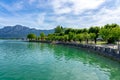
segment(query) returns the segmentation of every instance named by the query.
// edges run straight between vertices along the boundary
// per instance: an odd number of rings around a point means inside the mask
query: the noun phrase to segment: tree
[[[112,24],[107,24],[103,27],[108,29],[112,28],[119,27],[119,25],[114,23]]]
[[[65,28],[65,32],[63,33],[68,34],[70,33],[68,32],[72,32],[72,28]]]
[[[95,33],[91,33],[89,34],[90,36],[91,41],[93,41],[95,39],[96,35]]]
[[[55,40],[55,35],[53,34],[48,34],[47,39],[48,40],[52,41]]]
[[[70,41],[74,39],[75,34],[71,32],[70,31],[68,35],[69,41]]]
[[[117,36],[111,36],[114,34],[112,32],[113,28],[118,28],[119,26],[120,25],[114,23],[112,24],[107,24],[103,27],[106,29],[109,29],[111,33],[110,36],[112,37],[108,37],[110,38],[106,41],[109,43],[115,43],[116,37]]]
[[[30,41],[31,40],[36,39],[36,35],[32,33],[30,34],[28,34],[27,37]]]
[[[76,39],[80,41],[80,44],[84,38],[83,34],[81,33],[82,34],[77,34],[76,37]]]
[[[64,35],[64,40],[65,42],[68,41],[69,37],[68,39],[68,35]]]
[[[120,27],[116,27],[112,29],[112,36],[114,36],[116,40],[119,40],[120,38]]]
[[[76,29],[76,34],[78,34],[82,33],[82,29]]]
[[[63,27],[61,26],[57,26],[55,29],[55,33],[62,33],[63,31]]]
[[[120,27],[114,27],[112,30],[112,36],[116,37],[115,38],[117,42],[118,40],[118,49],[120,49],[119,43],[120,37]]]
[[[45,35],[44,32],[41,32],[40,35],[41,40],[44,40],[45,39]]]
[[[100,33],[100,34],[105,41],[107,41],[108,44],[110,42],[108,41],[112,36],[111,29],[101,28]]]
[[[97,41],[97,39],[99,35],[100,27],[96,27],[98,26],[94,27],[90,27],[89,29],[89,33],[94,33],[95,35],[94,40],[96,45]]]
[[[85,29],[82,29],[83,34],[84,33],[88,32],[88,29],[84,28]]]
[[[89,41],[90,36],[86,31],[84,34],[83,32],[84,40],[86,40],[87,45],[88,43],[88,39]]]
[[[118,32],[116,33],[114,33],[118,30],[116,29],[120,30],[118,29],[119,27],[119,25],[115,24],[106,24],[105,26],[101,28],[100,33],[102,37],[106,42],[107,40],[107,43],[115,43],[115,41],[117,38],[117,36],[116,36]]]

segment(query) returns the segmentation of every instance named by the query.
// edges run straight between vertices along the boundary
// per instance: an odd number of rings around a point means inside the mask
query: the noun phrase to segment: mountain
[[[43,32],[47,35],[47,34],[55,32],[54,31],[54,29],[48,30],[40,30],[32,28],[31,28],[24,26],[20,25],[16,25],[14,26],[5,26],[5,27],[0,29],[0,38],[24,38],[28,35],[26,34],[33,33],[37,35],[38,37],[42,31]]]

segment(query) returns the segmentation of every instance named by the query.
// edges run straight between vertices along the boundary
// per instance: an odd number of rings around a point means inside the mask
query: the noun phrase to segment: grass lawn
[[[97,41],[97,45],[103,45],[107,43],[104,41]]]

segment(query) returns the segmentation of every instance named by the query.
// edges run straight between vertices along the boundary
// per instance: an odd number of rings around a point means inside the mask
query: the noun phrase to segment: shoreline
[[[96,53],[98,55],[109,58],[110,59],[117,61],[120,63],[120,51],[116,49],[103,47],[104,46],[100,46],[88,44],[81,44],[77,43],[73,42],[75,43],[71,42],[64,42],[58,41],[54,42],[50,41],[40,41],[32,40],[30,41],[26,41],[29,42],[35,42],[46,43],[59,45],[63,45],[72,47],[86,49]]]

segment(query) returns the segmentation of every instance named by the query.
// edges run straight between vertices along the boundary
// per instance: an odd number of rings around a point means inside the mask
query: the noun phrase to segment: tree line
[[[88,28],[78,29],[68,28],[64,28],[61,26],[57,26],[55,29],[54,33],[46,35],[42,32],[41,34],[40,32],[40,36],[35,36],[37,35],[33,34],[32,33],[27,35],[27,38],[30,40],[41,40],[56,41],[62,41],[66,42],[68,41],[70,42],[75,41],[79,41],[81,44],[83,40],[84,41],[87,43],[90,41],[93,42],[93,40],[96,45],[97,41],[98,40],[102,40],[107,42],[105,43],[114,43],[120,40],[120,25],[113,23],[115,24],[106,24],[106,25],[99,27],[101,26],[96,26]]]

